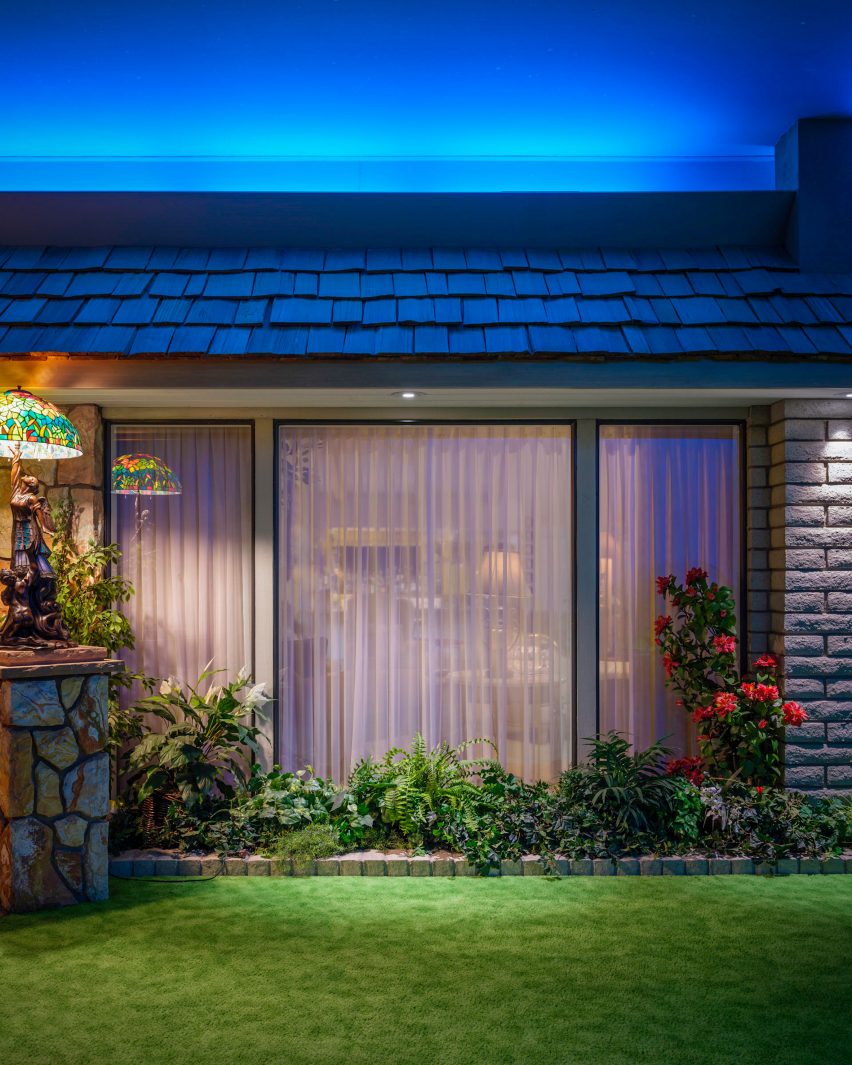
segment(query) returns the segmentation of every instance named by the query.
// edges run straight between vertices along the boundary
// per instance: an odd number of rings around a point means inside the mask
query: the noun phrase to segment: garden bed
[[[190,856],[178,851],[156,850],[133,850],[113,857],[110,862],[110,874],[119,878],[225,876],[385,876],[446,877],[479,875],[473,865],[461,856],[443,853],[421,855],[376,851],[356,851],[332,857],[302,862],[279,858],[206,855]],[[555,874],[561,876],[659,876],[837,874],[852,873],[852,852],[844,855],[822,858],[783,858],[774,863],[757,861],[747,857],[688,856],[648,856],[611,859],[557,859]],[[503,861],[489,869],[488,876],[544,876],[549,869],[537,855],[527,855],[516,861]]]

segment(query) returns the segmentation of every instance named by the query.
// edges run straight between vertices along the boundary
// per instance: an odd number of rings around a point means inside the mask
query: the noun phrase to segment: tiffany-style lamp
[[[133,498],[135,510],[135,532],[133,539],[136,543],[137,596],[142,592],[142,533],[144,521],[149,512],[140,510],[140,496],[173,496],[182,494],[181,482],[169,466],[160,458],[145,453],[123,454],[114,460],[111,470],[111,489],[113,494]]]
[[[160,458],[142,453],[119,456],[113,464],[111,472],[112,493],[120,495],[179,495],[182,491],[180,482],[171,469]]]
[[[70,642],[56,599],[56,580],[49,561],[50,551],[44,535],[55,530],[46,498],[38,495],[39,479],[23,473],[21,459],[60,459],[78,457],[83,453],[78,432],[66,416],[49,403],[20,388],[6,391],[0,404],[0,456],[12,458],[10,507],[12,512],[11,567],[0,569],[1,601],[9,610],[0,630],[0,647],[48,647],[66,645]]]

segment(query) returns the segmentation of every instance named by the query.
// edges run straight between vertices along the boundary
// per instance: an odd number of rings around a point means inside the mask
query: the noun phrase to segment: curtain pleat
[[[533,426],[286,426],[280,428],[280,642],[279,705],[282,763],[291,768],[307,764],[343,780],[357,759],[408,744],[419,730],[430,744],[482,737],[494,740],[506,765],[526,778],[554,778],[571,761],[572,707],[571,437],[568,428]]]
[[[171,677],[193,684],[211,658],[214,668],[224,670],[221,679],[252,663],[253,574],[252,523],[252,439],[250,426],[167,425],[113,425],[111,455],[146,453],[162,459],[176,474],[183,487],[180,496],[112,496],[113,534],[123,551],[119,572],[133,583],[135,594],[125,608],[136,635],[136,649],[122,654],[129,668],[159,677]]]
[[[741,565],[739,429],[732,425],[609,425],[601,427],[599,456],[600,526],[600,693],[599,718],[601,731],[617,730],[639,748],[665,736],[667,744],[679,752],[694,752],[694,732],[684,711],[675,705],[675,695],[666,688],[660,657],[654,642],[653,622],[665,606],[655,589],[655,576],[673,572],[682,581],[687,569],[697,565],[708,571],[711,579],[739,591]]]

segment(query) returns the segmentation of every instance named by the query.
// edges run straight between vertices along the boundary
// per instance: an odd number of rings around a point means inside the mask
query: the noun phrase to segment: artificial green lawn
[[[770,878],[750,877],[567,879],[223,879],[195,884],[113,882],[110,903],[0,919],[0,1061],[5,1065],[156,1065],[358,1063],[621,1063],[828,1065],[852,1060],[849,1020],[852,931],[852,876]]]

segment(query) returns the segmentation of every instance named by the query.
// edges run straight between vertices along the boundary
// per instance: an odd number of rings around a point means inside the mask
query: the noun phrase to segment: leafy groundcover
[[[826,857],[852,849],[852,799],[816,798],[782,789],[707,778],[694,759],[672,759],[661,743],[635,753],[624,739],[612,733],[592,741],[588,763],[563,773],[556,784],[528,783],[506,770],[495,758],[466,758],[469,747],[482,746],[481,740],[453,748],[445,744],[429,749],[419,734],[408,750],[391,750],[383,759],[359,762],[342,788],[306,769],[292,774],[277,767],[264,774],[256,764],[242,782],[222,793],[211,787],[194,793],[188,802],[186,782],[170,779],[168,766],[156,765],[156,782],[171,795],[158,818],[147,818],[138,803],[121,806],[114,816],[111,835],[115,851],[141,846],[175,848],[188,853],[253,854],[307,861],[361,848],[417,854],[444,850],[462,855],[483,873],[503,861],[537,854],[553,872],[558,858],[598,858],[649,855],[747,856],[770,863],[785,857]]]

